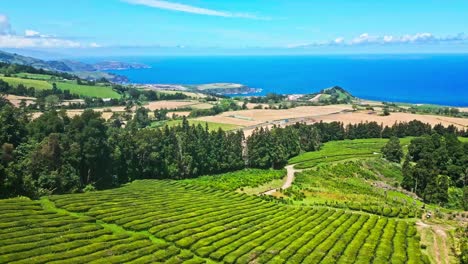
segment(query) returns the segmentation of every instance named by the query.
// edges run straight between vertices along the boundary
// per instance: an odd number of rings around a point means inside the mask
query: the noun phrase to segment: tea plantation
[[[325,207],[291,206],[264,201],[259,197],[219,190],[204,186],[175,181],[141,180],[117,189],[79,194],[53,196],[36,201],[23,198],[0,200],[0,263],[190,263],[424,263],[425,256],[421,253],[419,240],[413,220],[385,217],[374,214]]]

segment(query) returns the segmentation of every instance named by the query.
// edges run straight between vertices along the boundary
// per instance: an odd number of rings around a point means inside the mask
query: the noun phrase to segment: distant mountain
[[[102,73],[99,71],[112,70],[134,69],[149,68],[147,65],[136,63],[130,63],[114,61],[106,61],[93,64],[89,64],[77,61],[67,60],[54,60],[48,61],[20,55],[15,53],[11,53],[0,51],[0,62],[16,64],[26,65],[47,70],[73,73],[78,74],[84,78],[89,79],[101,78],[102,77],[109,78],[109,76],[114,77],[109,80],[111,81],[122,82],[126,82],[129,80],[125,77],[107,73]]]
[[[103,61],[105,62],[101,62],[93,64],[93,66],[97,71],[102,70],[100,71],[107,70],[119,70],[130,69],[134,69],[151,68],[148,66],[143,64],[135,63],[130,63],[114,61]]]
[[[0,62],[8,63],[13,64],[18,64],[31,66],[36,68],[40,68],[48,70],[61,71],[69,72],[74,71],[66,65],[63,61],[46,61],[30,57],[23,56],[15,53],[9,53],[0,51]]]

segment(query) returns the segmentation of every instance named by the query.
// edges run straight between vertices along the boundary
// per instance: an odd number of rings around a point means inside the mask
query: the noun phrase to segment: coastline
[[[247,93],[231,94],[228,96],[260,96],[268,93],[287,94],[311,94],[327,87],[340,86],[360,98],[378,101],[433,104],[462,107],[468,106],[468,78],[466,71],[468,64],[468,56],[419,56],[415,59],[412,55],[390,56],[373,55],[359,56],[237,56],[169,57],[139,57],[125,58],[129,61],[136,61],[151,66],[151,69],[120,70],[110,71],[128,77],[131,83],[148,84],[196,84],[219,83],[223,82],[243,84],[249,87],[262,88],[260,93]]]

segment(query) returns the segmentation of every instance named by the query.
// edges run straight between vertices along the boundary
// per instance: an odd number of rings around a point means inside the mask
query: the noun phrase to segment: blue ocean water
[[[126,76],[134,83],[152,83],[195,84],[219,82],[228,82],[245,84],[250,87],[263,89],[262,95],[269,92],[288,94],[295,94],[312,93],[331,86],[337,85],[342,87],[361,98],[384,101],[437,104],[459,106],[468,106],[468,55],[356,55],[350,56],[338,55],[328,56],[220,56],[204,57],[200,56],[184,57],[151,57],[113,58],[129,62],[138,62],[150,65],[151,69],[118,70],[112,72]]]

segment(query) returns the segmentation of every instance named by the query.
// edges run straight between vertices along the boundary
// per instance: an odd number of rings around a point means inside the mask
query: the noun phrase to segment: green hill
[[[304,96],[299,100],[323,104],[349,104],[356,100],[357,98],[343,88],[338,86],[328,88],[324,89],[317,93],[309,94]]]
[[[104,70],[121,69],[131,69],[148,68],[148,66],[143,64],[111,61],[107,61],[90,64],[77,61],[67,60],[53,60],[47,61],[14,53],[11,53],[0,51],[0,62],[11,64],[16,64],[29,66],[50,71],[67,72],[77,74],[81,79],[96,80],[101,78],[105,78],[111,81],[118,82],[129,82],[126,77],[110,73],[104,72]]]

